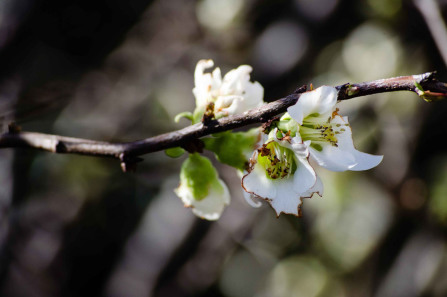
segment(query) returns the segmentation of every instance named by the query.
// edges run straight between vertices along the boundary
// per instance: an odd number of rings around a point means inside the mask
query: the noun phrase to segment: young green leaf
[[[181,156],[185,153],[185,150],[183,148],[177,147],[173,147],[175,148],[170,148],[165,150],[165,154],[170,157],[173,158],[177,158]]]
[[[245,132],[225,132],[213,135],[213,137],[202,139],[205,144],[205,148],[215,153],[217,159],[221,162],[241,170],[245,170],[247,166],[250,155],[251,155],[256,144],[259,140],[259,129],[255,128]]]

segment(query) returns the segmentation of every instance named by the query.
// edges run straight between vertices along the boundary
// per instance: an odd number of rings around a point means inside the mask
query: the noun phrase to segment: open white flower
[[[357,171],[370,169],[378,165],[382,160],[383,156],[370,155],[356,150],[353,144],[351,128],[350,128],[347,117],[342,117],[338,114],[338,110],[335,106],[337,102],[337,89],[326,85],[309,92],[303,93],[296,104],[288,108],[289,115],[297,122],[300,136],[304,142],[309,141],[309,146],[310,156],[321,166],[332,171],[341,171],[350,170]]]
[[[311,197],[313,193],[318,192],[321,196],[322,192],[322,184],[317,177],[315,172],[308,161],[309,153],[307,143],[303,143],[299,137],[291,137],[287,135],[278,138],[278,129],[274,129],[269,133],[269,137],[260,148],[255,151],[250,161],[250,167],[247,174],[242,178],[242,186],[246,192],[256,197],[264,199],[269,202],[272,207],[276,212],[278,216],[282,213],[300,215],[300,206],[302,202],[301,198]]]
[[[230,204],[230,194],[226,185],[222,180],[218,178],[217,172],[211,163],[207,158],[196,154],[190,154],[183,164],[180,173],[180,186],[174,190],[177,195],[183,202],[185,207],[191,207],[194,214],[204,219],[211,220],[215,220],[219,219],[226,205]]]
[[[212,73],[205,73],[206,69],[213,67],[214,63],[212,60],[200,60],[197,65],[195,71],[195,86],[193,90],[196,100],[196,111],[204,111],[209,103],[214,103],[214,114],[217,118],[244,112],[250,109],[258,107],[263,104],[263,95],[264,91],[262,86],[257,82],[250,82],[250,75],[252,68],[247,65],[242,65],[237,68],[230,71],[222,78],[220,68],[215,68]]]

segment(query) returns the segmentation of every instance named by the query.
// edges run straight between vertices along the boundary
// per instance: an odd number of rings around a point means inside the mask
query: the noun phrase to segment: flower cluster
[[[261,130],[255,129],[245,132],[225,132],[203,139],[205,148],[215,153],[217,160],[234,167],[241,172],[244,196],[249,204],[256,207],[261,205],[258,199],[266,200],[276,212],[278,216],[283,213],[299,216],[303,198],[309,198],[316,193],[322,197],[323,191],[323,184],[313,168],[316,164],[331,171],[366,170],[376,166],[382,161],[382,156],[371,155],[356,150],[353,144],[351,130],[347,117],[340,116],[336,107],[338,91],[334,87],[324,86],[302,94],[296,104],[288,108],[287,112],[280,118]],[[195,124],[210,110],[213,117],[218,118],[244,112],[263,104],[263,88],[259,83],[250,81],[251,66],[243,65],[229,72],[222,78],[219,67],[210,74],[204,71],[214,65],[212,60],[200,60],[195,71],[195,86],[193,90],[196,100],[196,108],[193,114],[181,113]],[[229,191],[208,159],[193,152],[185,161],[182,167],[179,186],[175,191],[187,207],[192,207],[194,214],[205,219],[214,220],[219,218],[224,208],[230,201]]]
[[[196,99],[196,108],[193,114],[183,113],[178,116],[189,118],[194,123],[199,122],[207,110],[211,108],[214,117],[219,118],[243,112],[261,106],[263,102],[263,87],[257,82],[250,82],[251,66],[243,65],[230,71],[222,78],[220,69],[216,68],[210,73],[205,73],[206,69],[211,68],[214,64],[212,60],[200,60],[196,66],[195,75],[195,85],[193,92]],[[189,156],[183,164],[180,176],[180,185],[175,191],[186,207],[191,207],[194,214],[208,220],[217,220],[230,201],[230,197],[228,189],[224,182],[219,178],[217,172],[207,158],[194,153]],[[212,137],[203,139],[205,148],[215,153],[217,159],[221,162],[242,170],[246,167],[247,159],[258,141],[259,131],[256,129],[245,132],[239,132],[235,133],[227,132],[220,133]]]
[[[269,202],[279,216],[282,213],[299,215],[302,198],[310,198],[314,193],[323,194],[323,184],[308,161],[311,160],[320,166],[332,171],[365,170],[375,167],[380,163],[383,157],[359,152],[353,145],[351,129],[347,117],[340,116],[336,107],[338,91],[334,87],[324,86],[312,91],[302,94],[296,104],[288,108],[288,112],[281,118],[276,127],[269,132],[267,140],[254,153],[250,160],[250,168],[242,180],[242,185],[244,189],[255,197],[262,198]]]

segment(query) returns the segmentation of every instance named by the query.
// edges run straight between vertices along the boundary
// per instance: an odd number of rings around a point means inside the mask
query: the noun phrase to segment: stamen
[[[258,148],[258,160],[259,164],[263,166],[265,170],[267,177],[271,179],[287,178],[296,171],[296,166],[294,158],[294,153],[290,149],[283,147],[276,142],[273,141],[263,145],[259,150]]]
[[[306,117],[303,121],[303,123],[300,127],[300,134],[303,140],[303,141],[310,140],[314,148],[320,151],[322,150],[324,144],[328,143],[333,146],[338,147],[338,142],[337,135],[338,135],[346,131],[344,126],[349,126],[349,124],[332,123],[332,121],[338,114],[338,108],[325,120],[317,114],[312,114]]]

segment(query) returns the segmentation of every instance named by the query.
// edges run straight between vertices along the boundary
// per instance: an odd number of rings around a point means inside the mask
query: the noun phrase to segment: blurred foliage
[[[174,194],[183,157],[174,160],[159,152],[145,156],[136,173],[122,173],[116,160],[16,150],[0,150],[0,296],[313,296],[447,296],[447,258],[447,152],[442,140],[446,138],[447,102],[424,103],[414,94],[402,92],[375,95],[342,102],[339,113],[349,116],[357,149],[384,156],[383,162],[373,171],[352,173],[318,172],[325,184],[324,198],[305,199],[302,219],[284,215],[278,218],[266,204],[258,209],[251,208],[243,199],[240,178],[226,165],[219,166],[219,174],[230,187],[232,202],[218,222],[212,223],[196,219]],[[265,100],[271,101],[288,94],[303,84],[334,85],[437,70],[441,81],[447,81],[447,71],[426,24],[412,1],[392,0],[246,0],[151,1],[147,0],[108,1],[5,0],[0,2],[0,112],[3,129],[12,119],[27,130],[109,141],[128,141],[144,138],[183,127],[187,121],[173,122],[176,113],[194,110],[193,71],[198,59],[212,58],[224,73],[242,63],[253,66],[252,78],[265,87]],[[442,14],[447,18],[446,1],[438,3]]]

